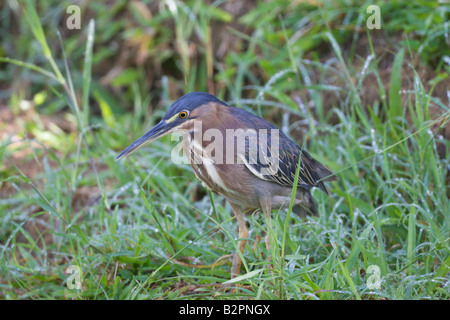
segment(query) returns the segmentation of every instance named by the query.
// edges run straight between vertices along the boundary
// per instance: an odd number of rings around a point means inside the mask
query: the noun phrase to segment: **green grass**
[[[449,66],[437,61],[449,51],[435,44],[449,36],[442,21],[450,14],[427,4],[382,3],[384,33],[406,32],[410,40],[399,43],[393,55],[393,72],[387,82],[382,79],[381,57],[372,41],[375,33],[364,29],[365,13],[358,5],[307,5],[290,8],[288,1],[262,2],[238,20],[252,29],[250,35],[232,29],[244,50],[231,50],[220,63],[213,58],[210,21],[230,22],[231,17],[216,5],[201,6],[199,1],[188,1],[186,5],[154,12],[151,21],[121,0],[111,10],[129,9],[136,21],[126,28],[121,18],[110,20],[99,2],[89,9],[99,14],[75,36],[51,32],[51,18],[39,16],[32,1],[26,1],[20,41],[35,44],[28,54],[17,49],[17,56],[0,55],[1,78],[18,70],[31,81],[32,99],[45,92],[45,103],[35,105],[32,119],[21,118],[19,102],[27,93],[13,90],[7,101],[26,133],[20,142],[7,135],[0,145],[0,297],[8,299],[449,299],[450,235],[449,142],[441,137],[436,127],[448,125],[450,114],[447,100],[435,95],[434,87],[449,76]],[[113,161],[120,151],[157,122],[170,102],[174,88],[184,91],[211,89],[211,82],[218,97],[268,118],[339,176],[339,182],[328,183],[329,197],[319,190],[312,191],[321,215],[302,219],[287,211],[273,212],[270,253],[265,248],[266,223],[263,214],[255,212],[246,216],[250,232],[240,277],[230,281],[231,259],[224,258],[237,248],[237,224],[223,198],[204,190],[188,165],[174,165],[169,156],[175,143],[168,136],[140,150],[125,160]],[[160,89],[145,87],[148,76],[138,67],[125,68],[120,79],[108,85],[101,85],[98,65],[107,64],[109,56],[116,54],[105,44],[121,35],[129,40],[142,34],[154,27],[155,40],[147,49],[151,58],[160,57],[162,66],[178,64],[172,76],[161,75]],[[76,128],[68,133],[50,126],[39,115],[62,115]],[[423,64],[431,65],[437,74],[430,84],[423,81],[413,61],[418,52]],[[68,289],[66,269],[73,264],[81,269],[82,290]],[[369,56],[359,56],[355,51],[358,25],[369,38]],[[363,94],[369,74],[381,98],[372,104],[365,103]],[[188,55],[192,37],[198,37],[199,58]],[[401,73],[413,74],[412,89],[406,92]],[[340,94],[337,104],[328,107],[324,93]],[[380,288],[370,286],[374,274],[368,271],[374,268],[380,272]],[[234,293],[217,286],[226,282],[237,289]],[[443,158],[437,154],[438,143],[447,147]],[[38,8],[40,12],[50,12],[50,3]],[[394,20],[405,10],[410,13],[401,21]],[[327,59],[320,56],[323,47],[329,48]],[[269,254],[274,269],[267,270]],[[167,47],[173,39],[178,49]],[[364,73],[356,67],[364,64]],[[173,21],[175,29],[165,23]],[[305,32],[299,39],[295,33]]]

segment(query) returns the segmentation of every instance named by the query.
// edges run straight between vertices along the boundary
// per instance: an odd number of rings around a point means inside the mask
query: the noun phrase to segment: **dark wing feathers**
[[[326,193],[328,193],[323,181],[328,181],[337,180],[336,176],[327,177],[333,174],[333,173],[287,137],[276,127],[268,122],[242,109],[233,108],[237,117],[243,119],[248,128],[255,129],[267,129],[268,134],[263,144],[256,134],[250,135],[246,141],[245,164],[255,175],[264,180],[268,181],[272,181],[284,186],[292,187],[295,180],[296,169],[301,155],[301,163],[299,175],[298,186],[308,190],[314,187],[318,187]],[[278,147],[278,165],[272,167],[270,160],[272,155],[271,151],[275,150]],[[279,141],[277,146],[275,139],[270,134],[271,129],[278,130]],[[251,152],[251,148],[257,144],[258,155]],[[318,181],[324,178],[327,178],[322,181]]]

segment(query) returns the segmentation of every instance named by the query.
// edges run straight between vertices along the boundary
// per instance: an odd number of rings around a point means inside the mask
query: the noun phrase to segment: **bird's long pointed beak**
[[[127,156],[134,152],[140,148],[147,143],[154,141],[172,132],[172,127],[167,124],[166,121],[163,120],[145,134],[134,142],[121,153],[120,153],[115,160],[118,160]]]

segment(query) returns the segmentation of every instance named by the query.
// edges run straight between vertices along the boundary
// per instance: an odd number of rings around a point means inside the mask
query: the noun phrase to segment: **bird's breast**
[[[229,187],[224,180],[226,174],[223,170],[223,166],[219,166],[216,162],[218,160],[211,156],[208,146],[188,135],[187,136],[187,141],[184,141],[183,147],[184,151],[195,174],[199,180],[201,180],[204,185],[213,191],[226,196],[235,193]]]

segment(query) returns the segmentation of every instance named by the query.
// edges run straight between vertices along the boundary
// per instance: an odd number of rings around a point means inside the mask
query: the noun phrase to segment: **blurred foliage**
[[[331,33],[338,43],[347,48],[344,54],[350,68],[356,61],[355,53],[359,38],[366,36],[365,22],[369,15],[365,10],[373,2],[349,1],[201,1],[197,0],[183,1],[80,1],[74,3],[81,7],[81,30],[70,30],[65,26],[69,15],[65,10],[72,1],[36,1],[36,7],[54,58],[63,71],[62,44],[74,79],[75,88],[80,88],[86,26],[91,18],[95,18],[96,32],[93,61],[93,88],[91,96],[91,111],[96,115],[100,115],[100,101],[105,102],[114,113],[131,108],[136,89],[149,103],[149,113],[161,101],[173,99],[188,91],[210,91],[227,100],[236,100],[246,97],[255,98],[259,93],[255,88],[259,88],[280,71],[298,67],[303,77],[311,76],[311,66],[298,65],[299,59],[305,58],[312,63],[324,62],[330,50],[327,33]],[[400,45],[413,52],[417,52],[423,62],[430,65],[438,73],[449,68],[442,58],[450,55],[448,43],[448,29],[449,7],[437,1],[377,1],[381,7],[382,29],[377,35],[386,38],[388,43],[399,39],[396,35],[401,34]],[[0,56],[13,58],[46,68],[45,59],[31,31],[25,25],[21,1],[7,0],[0,3]],[[0,98],[7,104],[14,96],[30,99],[50,86],[49,79],[23,68],[2,63],[0,71]],[[301,88],[302,82],[292,80],[291,73],[277,81],[276,99],[288,105],[293,110],[299,109],[285,96]],[[64,103],[50,92],[39,108],[40,112],[50,114],[64,108]],[[63,44],[58,41],[58,32],[63,40]],[[318,87],[318,91],[334,88]]]

